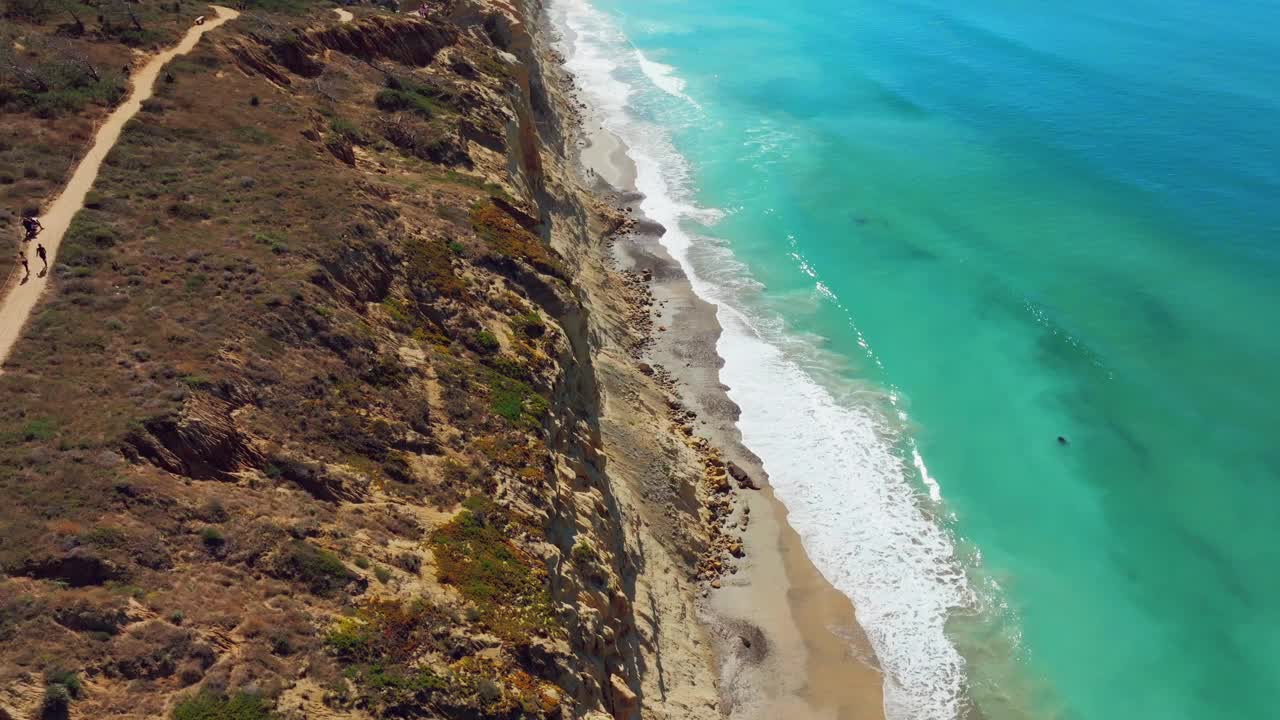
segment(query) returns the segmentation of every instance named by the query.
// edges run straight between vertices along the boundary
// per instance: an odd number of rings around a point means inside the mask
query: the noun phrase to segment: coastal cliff
[[[469,0],[431,3],[408,15],[357,7],[350,23],[304,3],[253,6],[167,70],[166,79],[112,151],[52,270],[55,279],[0,375],[0,568],[0,717],[538,717],[719,717],[714,651],[699,619],[698,596],[743,548],[721,525],[736,487],[717,451],[692,433],[690,418],[660,374],[633,357],[649,336],[647,278],[610,267],[608,245],[633,225],[623,210],[587,192],[575,163],[575,102],[539,22],[539,4]]]

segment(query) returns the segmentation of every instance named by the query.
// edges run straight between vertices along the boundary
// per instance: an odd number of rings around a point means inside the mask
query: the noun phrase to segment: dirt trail
[[[353,19],[353,15],[350,11],[343,9],[334,9],[334,11],[338,16],[339,20],[342,22],[349,22]]]
[[[39,219],[44,227],[37,240],[25,244],[24,251],[33,267],[30,277],[14,286],[0,305],[0,366],[6,360],[21,331],[49,281],[48,274],[40,275],[42,266],[34,251],[37,242],[42,243],[47,251],[49,265],[52,269],[61,242],[75,214],[82,209],[87,194],[97,177],[101,164],[118,139],[125,124],[137,114],[143,101],[151,96],[155,81],[162,67],[176,56],[188,53],[197,43],[203,34],[238,16],[239,12],[220,6],[211,6],[217,16],[192,27],[177,45],[156,55],[132,77],[132,91],[126,101],[112,112],[96,133],[92,147],[78,165],[66,187]]]

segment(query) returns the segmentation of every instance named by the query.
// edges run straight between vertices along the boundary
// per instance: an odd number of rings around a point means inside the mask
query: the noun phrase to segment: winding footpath
[[[192,27],[177,45],[153,57],[132,78],[132,91],[126,101],[112,112],[97,132],[92,146],[77,166],[68,184],[40,218],[44,228],[37,240],[27,243],[24,252],[30,252],[32,265],[39,263],[34,258],[34,245],[41,242],[47,250],[49,267],[53,268],[60,244],[75,214],[83,208],[85,199],[99,172],[102,162],[118,140],[123,128],[140,110],[142,102],[151,97],[155,81],[163,66],[175,57],[189,53],[205,33],[240,15],[237,11],[219,6],[211,6],[217,16]],[[13,287],[0,304],[0,367],[6,361],[25,324],[47,286],[51,272],[40,276],[33,272],[26,280]]]

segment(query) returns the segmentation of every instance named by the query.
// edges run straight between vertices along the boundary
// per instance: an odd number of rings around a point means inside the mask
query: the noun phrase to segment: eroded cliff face
[[[469,0],[429,3],[414,16],[367,14],[343,25],[319,11],[303,19],[249,13],[180,65],[110,157],[89,204],[65,242],[56,285],[1,376],[3,442],[0,564],[0,716],[159,717],[205,710],[237,717],[715,717],[714,676],[695,616],[693,576],[731,547],[716,537],[714,518],[728,485],[714,452],[695,439],[669,393],[627,355],[647,331],[635,316],[646,300],[643,283],[610,270],[603,250],[626,216],[583,191],[571,161],[572,99],[539,22],[539,4]]]

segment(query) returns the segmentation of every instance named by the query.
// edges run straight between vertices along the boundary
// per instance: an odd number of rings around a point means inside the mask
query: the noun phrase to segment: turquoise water
[[[720,303],[726,382],[743,408],[744,437],[761,456],[819,568],[854,601],[886,667],[890,712],[900,718],[945,718],[963,712],[957,691],[969,695],[988,718],[1188,719],[1273,717],[1280,665],[1280,332],[1280,5],[1084,0],[1056,8],[988,0],[944,2],[625,0],[558,0],[552,5],[575,34],[571,64],[604,123],[634,146],[648,211],[673,229],[665,240],[696,277],[699,292]]]

